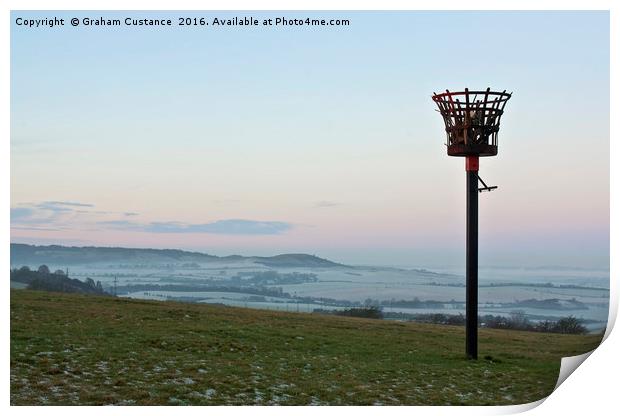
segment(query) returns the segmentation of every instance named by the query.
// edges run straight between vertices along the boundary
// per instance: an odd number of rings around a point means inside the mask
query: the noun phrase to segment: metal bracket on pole
[[[485,191],[489,192],[498,188],[497,186],[487,186],[485,182],[478,176],[479,181],[482,183],[483,187],[484,188],[478,188],[478,192],[482,192]]]

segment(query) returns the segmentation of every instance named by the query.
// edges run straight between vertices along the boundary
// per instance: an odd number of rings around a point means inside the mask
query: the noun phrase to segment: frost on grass
[[[539,352],[552,342],[538,339],[538,334],[524,334],[518,351],[506,349],[503,332],[488,333],[489,340],[501,362],[471,364],[462,359],[461,342],[449,333],[415,326],[416,331],[408,331],[406,325],[387,323],[343,320],[310,316],[301,318],[288,315],[279,317],[270,312],[261,318],[261,313],[211,309],[209,314],[196,313],[197,306],[124,304],[123,321],[99,319],[99,315],[118,315],[120,311],[101,308],[94,314],[91,301],[82,305],[67,297],[67,313],[59,307],[61,300],[53,302],[48,309],[32,293],[34,306],[11,321],[11,404],[170,405],[362,405],[431,404],[496,404],[523,403],[542,397],[553,388],[552,354]],[[545,335],[554,340],[557,354],[576,355],[577,338],[565,348],[558,337]],[[177,334],[164,337],[166,341],[153,343],[153,339],[162,340],[164,333]],[[90,319],[79,322],[74,317],[87,315]],[[426,346],[429,336],[438,345]],[[65,330],[65,322],[71,322],[71,332]],[[168,316],[168,308],[175,312],[173,319]]]

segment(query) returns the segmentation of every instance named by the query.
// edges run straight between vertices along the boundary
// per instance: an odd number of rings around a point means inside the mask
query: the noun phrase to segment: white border
[[[505,0],[501,1],[491,0],[472,0],[466,3],[459,0],[442,0],[436,1],[414,0],[357,0],[299,0],[295,1],[285,0],[213,0],[209,1],[189,0],[177,0],[173,1],[159,0],[152,0],[147,3],[140,0],[94,0],[87,2],[76,0],[6,0],[7,10],[610,10],[615,0],[592,0],[588,1],[566,0]]]
[[[618,82],[614,73],[618,71],[618,2],[613,0],[576,1],[572,0],[515,0],[425,1],[388,0],[381,1],[359,0],[318,0],[314,1],[250,0],[211,1],[183,0],[170,1],[154,0],[148,2],[137,0],[88,1],[66,0],[49,1],[39,0],[27,1],[5,0],[0,6],[0,47],[4,61],[0,69],[1,88],[0,117],[0,183],[2,203],[0,210],[0,226],[5,243],[0,246],[0,266],[6,271],[9,267],[9,253],[10,227],[9,223],[10,149],[9,139],[10,135],[10,76],[9,72],[10,52],[10,10],[302,10],[611,10],[611,124],[610,129],[611,209],[611,253],[618,253],[618,220],[614,211],[618,211],[618,132],[617,112]],[[414,411],[418,414],[463,414],[476,415],[516,413],[530,409],[532,414],[582,414],[586,412],[597,414],[609,414],[611,409],[617,408],[617,389],[615,385],[619,367],[617,353],[620,344],[616,331],[609,332],[616,319],[618,304],[618,268],[615,256],[611,255],[611,292],[609,322],[605,342],[548,399],[529,405],[501,407],[420,407],[376,408],[360,407],[338,408],[289,408],[257,407],[240,409],[234,407],[177,409],[173,411],[203,412],[207,411],[219,414],[232,414],[244,410],[260,415],[314,414],[318,411],[332,413],[345,411],[359,415],[384,413],[403,414]],[[165,407],[112,409],[108,408],[25,408],[11,407],[10,412],[17,414],[48,413],[76,414],[86,411],[95,414],[114,412],[136,414],[146,411],[153,414],[168,415],[171,409]],[[2,398],[5,406],[9,406],[9,302],[8,279],[5,279],[3,332],[3,353],[2,367],[5,380]]]

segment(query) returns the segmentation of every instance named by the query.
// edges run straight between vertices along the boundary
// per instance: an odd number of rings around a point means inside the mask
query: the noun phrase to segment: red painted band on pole
[[[479,169],[479,157],[477,156],[467,156],[466,159],[466,171],[478,171]]]

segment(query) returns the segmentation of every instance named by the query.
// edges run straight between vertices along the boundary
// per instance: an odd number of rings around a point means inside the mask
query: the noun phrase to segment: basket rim
[[[444,93],[439,93],[433,92],[432,100],[437,101],[443,101],[447,98],[474,95],[492,96],[494,98],[491,100],[485,100],[480,102],[487,102],[487,103],[500,101],[501,102],[506,101],[512,97],[512,93],[507,93],[506,90],[501,91],[491,91],[489,87],[485,90],[470,90],[466,87],[464,91],[449,91],[447,88]],[[469,103],[473,105],[473,102]]]

